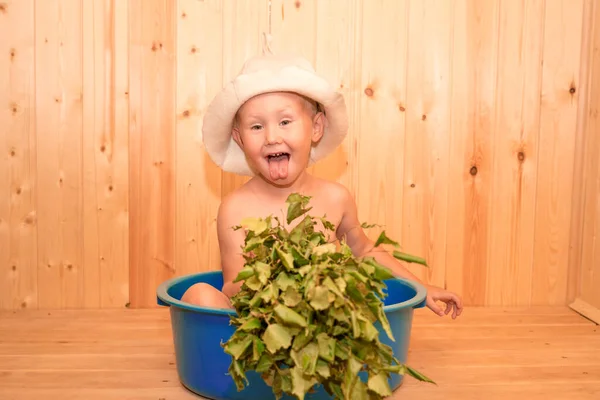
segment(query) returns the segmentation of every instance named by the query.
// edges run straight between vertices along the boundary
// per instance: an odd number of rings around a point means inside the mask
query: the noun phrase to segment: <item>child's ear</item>
[[[324,131],[325,117],[323,113],[319,112],[314,116],[313,121],[313,128],[312,141],[316,143],[322,138]]]
[[[234,126],[233,128],[232,126],[232,136],[234,140],[238,145],[239,147],[243,149],[243,142],[238,128]]]

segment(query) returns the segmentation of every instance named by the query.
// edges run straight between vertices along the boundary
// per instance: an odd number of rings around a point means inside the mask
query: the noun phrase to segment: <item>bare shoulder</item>
[[[354,199],[351,193],[345,186],[338,182],[319,179],[318,184],[320,188],[321,193],[326,193],[327,198],[332,202],[336,204],[336,206],[345,211],[350,207],[350,209],[355,208],[354,203]]]

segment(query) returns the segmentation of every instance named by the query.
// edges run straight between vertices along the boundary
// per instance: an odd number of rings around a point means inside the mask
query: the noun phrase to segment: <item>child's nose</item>
[[[266,130],[266,140],[267,144],[278,144],[282,142],[282,139],[279,131],[277,128],[267,127]]]

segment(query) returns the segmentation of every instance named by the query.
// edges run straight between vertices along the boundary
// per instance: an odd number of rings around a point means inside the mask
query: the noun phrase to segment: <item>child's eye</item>
[[[252,130],[257,130],[261,128],[261,125],[257,124],[253,125],[249,128]]]
[[[281,124],[285,126],[286,125],[292,122],[290,121],[292,120],[286,120],[288,119],[281,121]]]

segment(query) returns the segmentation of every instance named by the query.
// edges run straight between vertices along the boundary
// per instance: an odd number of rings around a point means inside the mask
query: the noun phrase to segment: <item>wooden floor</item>
[[[437,386],[418,382],[411,378],[393,395],[398,399],[480,399],[575,400],[600,399],[600,328],[567,308],[540,308],[521,310],[470,308],[457,321],[437,317],[426,309],[418,310],[414,323],[409,363],[438,382]],[[53,399],[122,400],[191,400],[200,398],[186,391],[178,382],[173,351],[168,309],[144,310],[57,312],[34,311],[0,312],[0,399],[13,400]]]

